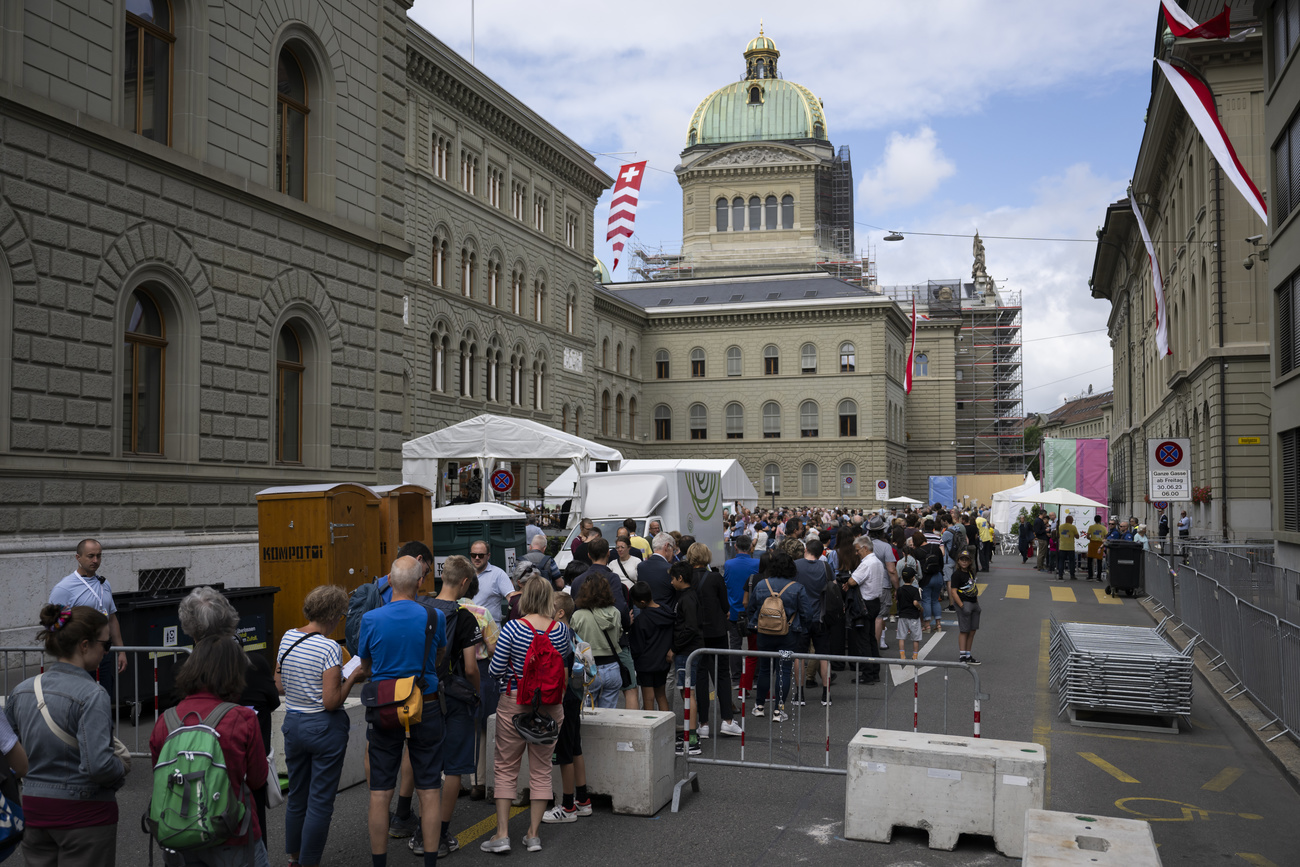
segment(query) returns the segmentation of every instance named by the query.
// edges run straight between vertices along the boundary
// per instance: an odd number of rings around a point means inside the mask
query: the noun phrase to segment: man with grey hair
[[[876,642],[875,624],[881,609],[881,599],[888,577],[883,563],[873,550],[873,542],[867,535],[856,537],[853,544],[862,561],[848,579],[848,592],[859,592],[862,598],[866,615],[861,621],[848,624],[849,656],[874,657],[879,655]],[[880,682],[879,664],[859,664],[858,683],[867,684]]]
[[[543,534],[538,533],[530,538],[530,550],[524,555],[523,559],[533,563],[537,567],[538,571],[554,585],[561,576],[561,572],[553,559],[545,553],[548,545],[548,538]]]
[[[670,534],[661,532],[652,538],[651,545],[654,553],[640,564],[637,570],[638,580],[647,583],[650,587],[654,602],[672,607],[676,600],[676,591],[673,589],[669,572],[676,550],[676,541]]]

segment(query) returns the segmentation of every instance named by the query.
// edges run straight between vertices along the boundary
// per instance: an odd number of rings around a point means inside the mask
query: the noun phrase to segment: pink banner
[[[1108,441],[1104,439],[1077,439],[1076,444],[1076,483],[1075,492],[1098,502],[1108,503]],[[1108,509],[1099,510],[1104,520],[1108,520]]]

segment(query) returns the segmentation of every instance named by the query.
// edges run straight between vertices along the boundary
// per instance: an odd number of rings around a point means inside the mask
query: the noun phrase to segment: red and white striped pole
[[[978,738],[980,737],[980,712],[981,704],[978,697],[974,699],[974,728],[973,737]]]
[[[684,708],[684,729],[683,733],[684,743],[683,754],[689,757],[689,747],[691,727],[691,689],[688,678],[687,683],[682,689]]]
[[[918,731],[919,705],[919,668],[913,665],[914,671],[914,712],[913,729],[914,733]]]

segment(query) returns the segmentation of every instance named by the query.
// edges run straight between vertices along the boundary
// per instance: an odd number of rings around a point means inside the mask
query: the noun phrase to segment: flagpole
[[[471,0],[471,64],[475,65],[475,0]]]

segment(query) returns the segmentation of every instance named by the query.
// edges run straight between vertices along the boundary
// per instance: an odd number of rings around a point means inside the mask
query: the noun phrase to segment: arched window
[[[615,368],[616,372],[621,373],[623,372],[623,345],[620,341],[616,346],[615,361]]]
[[[819,436],[819,409],[817,403],[811,400],[805,400],[800,407],[800,429],[801,437],[808,438],[815,438]]]
[[[512,272],[512,312],[516,315],[522,315],[523,293],[523,275],[517,272]]]
[[[801,348],[801,372],[805,374],[815,374],[817,370],[817,353],[816,346],[811,343],[805,343]]]
[[[779,465],[775,463],[769,463],[764,466],[763,476],[764,494],[768,496],[780,496],[781,478]]]
[[[707,410],[703,404],[697,403],[691,406],[689,410],[689,416],[690,438],[693,440],[703,440],[707,439]]]
[[[533,368],[533,409],[539,411],[544,408],[545,365],[544,361],[539,357],[534,361]]]
[[[462,262],[461,275],[463,296],[472,299],[475,287],[476,267],[476,254],[467,248],[462,248]]]
[[[856,368],[856,353],[854,344],[846,342],[840,345],[840,369],[842,373],[854,372]]]
[[[581,426],[582,408],[579,406],[574,409],[574,432],[575,436],[581,436]]]
[[[775,230],[778,226],[778,217],[777,200],[775,196],[768,195],[765,200],[765,230]]]
[[[488,271],[488,304],[493,307],[499,306],[499,285],[501,277],[501,267],[499,262],[490,261]]]
[[[603,436],[609,436],[610,424],[611,398],[608,391],[602,392],[601,415],[601,432]]]
[[[719,198],[716,203],[716,231],[721,232],[727,231],[728,227],[728,204],[726,198]]]
[[[449,248],[446,240],[435,237],[433,245],[432,258],[432,275],[434,286],[445,287],[446,276],[449,258]]]
[[[758,196],[754,196],[749,199],[748,208],[748,219],[749,217],[748,229],[752,231],[761,229],[762,224],[761,201]]]
[[[302,404],[305,367],[302,343],[294,327],[286,324],[281,330],[277,344],[276,372],[277,376],[277,461],[284,463],[302,463]]]
[[[629,398],[628,409],[628,434],[629,438],[635,439],[637,435],[637,401],[635,397]]]
[[[608,369],[609,363],[609,342],[608,338],[602,339],[601,352],[601,367]]]
[[[763,438],[781,438],[781,413],[779,404],[774,401],[769,401],[763,405],[762,412]]]
[[[820,122],[814,123],[813,136],[815,138],[824,138],[824,125]]]
[[[571,295],[566,302],[566,329],[570,334],[574,333],[575,327],[575,303]]]
[[[756,86],[752,86],[749,90],[748,104],[753,105],[762,105],[762,92],[760,87]]]
[[[693,146],[697,144],[698,136],[698,132],[696,128],[692,128],[689,133],[688,146]]]
[[[839,431],[840,437],[857,437],[858,410],[856,402],[850,398],[840,401],[838,409]]]
[[[726,368],[727,376],[742,376],[742,354],[741,349],[737,346],[732,346],[727,349],[726,356]]]
[[[276,182],[278,191],[305,201],[308,133],[308,92],[302,64],[290,48],[286,47],[280,51],[277,70],[277,128],[275,132],[276,152]]]
[[[629,365],[628,367],[629,375],[639,378],[640,374],[637,368],[636,351],[636,347],[629,347]]]
[[[812,462],[805,462],[801,469],[801,496],[807,498],[818,496],[819,490],[818,468],[816,463]]]
[[[779,374],[779,349],[774,345],[770,344],[763,349],[764,367],[764,375],[775,375]]]
[[[127,4],[125,28],[123,115],[128,127],[138,134],[166,145],[171,145],[171,100],[175,43],[174,24],[168,0],[131,0]]]
[[[624,424],[624,398],[622,394],[619,394],[616,399],[615,408],[615,436],[620,438],[623,436]]]
[[[914,361],[914,367],[913,376],[925,377],[928,376],[928,355],[923,353],[915,356]]]
[[[732,231],[743,231],[745,227],[745,205],[744,200],[740,197],[735,197],[732,202]]]
[[[691,351],[690,357],[691,375],[694,378],[703,378],[705,375],[705,351],[701,348],[696,348]]]
[[[846,462],[840,465],[839,479],[843,496],[847,498],[857,497],[858,489],[858,480],[856,466],[853,462]]]
[[[725,407],[725,430],[727,439],[743,439],[744,429],[744,411],[742,405],[736,402],[732,402]]]
[[[487,352],[486,360],[487,372],[487,391],[486,400],[496,402],[500,400],[501,353],[500,349],[490,345]]]
[[[670,441],[672,436],[671,425],[671,409],[665,405],[658,405],[654,411],[654,435],[656,441]]]
[[[431,380],[433,390],[437,392],[447,392],[447,369],[449,349],[449,337],[444,333],[436,332],[431,335],[432,351],[432,375]]]
[[[669,378],[669,354],[667,350],[661,349],[656,352],[655,361],[655,365],[656,379],[664,380]]]
[[[562,432],[568,432],[568,427],[569,407],[566,403],[562,408],[561,427]]]
[[[794,201],[792,196],[787,194],[783,196],[781,202],[782,229],[794,229]]]
[[[122,407],[123,453],[162,455],[164,439],[164,392],[167,344],[164,318],[156,301],[143,289],[135,291],[129,301],[124,340],[123,381],[125,388]]]

